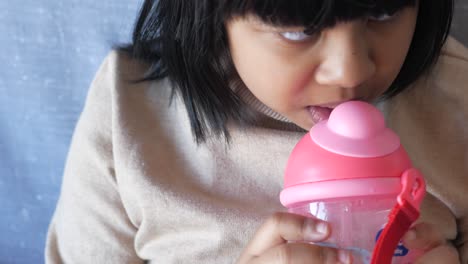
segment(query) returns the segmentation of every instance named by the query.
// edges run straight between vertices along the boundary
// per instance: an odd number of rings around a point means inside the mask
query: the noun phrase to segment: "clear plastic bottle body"
[[[365,264],[370,263],[372,252],[377,240],[378,236],[385,226],[390,212],[395,205],[396,201],[395,196],[368,196],[364,197],[360,197],[341,199],[332,199],[321,201],[313,201],[301,204],[288,208],[288,212],[321,219],[330,223],[332,227],[332,233],[329,239],[323,242],[317,244],[324,246],[346,249],[352,251],[355,264]],[[409,251],[400,243],[395,251],[392,264],[404,264],[413,263],[419,252]]]

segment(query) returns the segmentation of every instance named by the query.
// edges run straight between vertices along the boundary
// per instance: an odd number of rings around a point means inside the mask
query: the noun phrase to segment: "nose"
[[[364,22],[358,21],[352,21],[345,23],[339,23],[323,32],[323,51],[320,63],[316,69],[315,76],[316,82],[323,85],[344,88],[355,88],[359,86],[374,75],[376,71],[376,66],[371,56],[369,45],[365,37],[366,26]]]

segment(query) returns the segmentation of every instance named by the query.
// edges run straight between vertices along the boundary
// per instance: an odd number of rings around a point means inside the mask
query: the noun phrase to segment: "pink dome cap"
[[[392,131],[386,127],[384,118],[381,112],[373,106],[367,103],[359,101],[350,101],[337,106],[331,113],[330,118],[319,123],[310,130],[310,135],[313,141],[323,148],[331,152],[342,155],[354,157],[378,157],[390,154],[398,149],[400,145],[399,137]]]

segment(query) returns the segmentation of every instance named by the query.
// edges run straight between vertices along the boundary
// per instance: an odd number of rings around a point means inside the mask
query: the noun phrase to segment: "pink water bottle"
[[[386,127],[383,115],[377,108],[365,102],[351,101],[337,106],[332,112],[329,119],[316,124],[297,144],[290,156],[285,173],[284,188],[280,196],[280,201],[290,212],[324,220],[330,223],[332,227],[331,237],[320,245],[352,250],[355,263],[401,264],[413,262],[417,254],[405,248],[399,241],[419,215],[419,208],[425,193],[425,182],[419,171],[414,168],[397,135]]]

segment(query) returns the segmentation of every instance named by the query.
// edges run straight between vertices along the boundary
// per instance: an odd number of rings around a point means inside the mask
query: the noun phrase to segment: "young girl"
[[[328,117],[332,108],[348,100],[383,101],[382,106],[388,115],[389,123],[397,130],[415,163],[426,175],[430,192],[424,201],[421,220],[403,238],[407,248],[423,250],[422,263],[468,263],[466,186],[468,181],[462,155],[450,155],[468,142],[447,111],[437,112],[437,107],[458,107],[459,98],[466,98],[455,83],[447,90],[441,80],[456,82],[464,78],[462,71],[468,69],[468,52],[451,38],[437,66],[432,68],[445,42],[452,16],[452,0],[355,0],[351,1],[315,0],[146,0],[136,26],[132,45],[110,54],[95,77],[73,139],[65,171],[62,192],[49,231],[46,253],[47,263],[232,263],[352,263],[348,252],[305,243],[287,243],[300,240],[320,241],[326,239],[333,227],[324,222],[286,213],[279,202],[286,160],[295,144],[316,123]],[[436,117],[453,126],[445,131],[431,123]],[[442,141],[440,135],[456,137],[461,141]],[[440,149],[446,155],[433,156]]]

